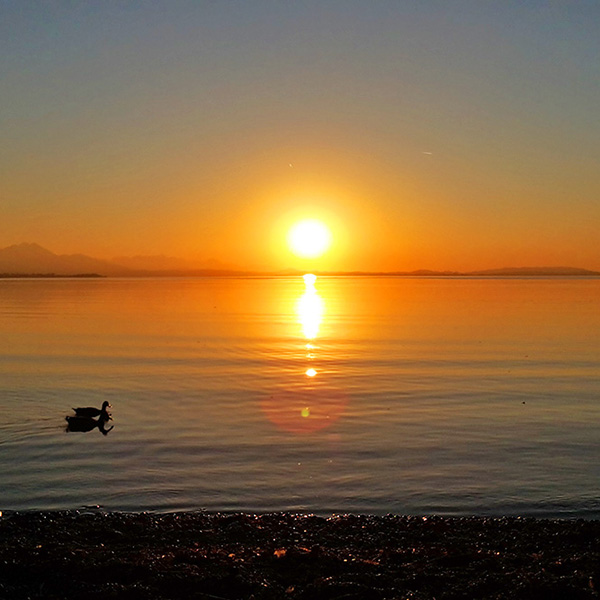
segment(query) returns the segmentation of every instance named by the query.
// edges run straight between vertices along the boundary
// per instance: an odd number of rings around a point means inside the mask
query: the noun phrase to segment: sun
[[[332,240],[332,236],[328,227],[321,221],[314,219],[308,219],[297,222],[291,229],[288,234],[288,243],[293,253],[300,258],[316,258],[324,254],[330,247]]]

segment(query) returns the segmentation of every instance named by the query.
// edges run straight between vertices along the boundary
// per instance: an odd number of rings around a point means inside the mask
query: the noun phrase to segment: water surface
[[[313,287],[297,277],[230,279],[41,279],[0,281],[0,467],[0,510],[73,508],[98,504],[108,510],[215,510],[396,513],[489,514],[600,517],[600,352],[600,279],[564,278],[319,278]],[[111,402],[114,428],[110,433],[65,433],[65,418],[74,406],[101,405],[104,400]]]

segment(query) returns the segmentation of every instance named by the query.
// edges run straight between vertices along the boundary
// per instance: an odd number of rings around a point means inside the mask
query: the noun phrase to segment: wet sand
[[[504,518],[381,517],[346,515],[328,518],[289,514],[246,515],[242,514],[178,513],[161,515],[72,511],[37,513],[6,513],[0,519],[0,598],[84,598],[195,599],[200,600],[243,599],[334,600],[433,599],[592,599],[600,596],[600,521],[564,521]]]

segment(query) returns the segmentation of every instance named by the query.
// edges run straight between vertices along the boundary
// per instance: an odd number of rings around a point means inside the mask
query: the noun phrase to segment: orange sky
[[[250,269],[412,270],[417,268],[463,270],[509,266],[569,265],[600,270],[597,234],[600,223],[600,142],[599,7],[593,3],[528,7],[519,2],[491,4],[460,0],[455,3],[365,3],[351,2],[231,5],[227,3],[156,3],[123,7],[98,4],[9,5],[0,9],[0,52],[5,92],[0,161],[0,246],[34,241],[57,253],[83,253],[98,257],[162,254]],[[334,245],[322,259],[301,260],[290,253],[284,240],[291,224],[303,217],[321,218],[333,230]]]

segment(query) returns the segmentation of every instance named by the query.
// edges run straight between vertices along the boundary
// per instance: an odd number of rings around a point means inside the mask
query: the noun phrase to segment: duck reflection
[[[88,432],[97,428],[103,435],[107,435],[115,426],[111,426],[108,430],[105,426],[108,420],[102,417],[95,419],[91,417],[79,416],[67,416],[65,418],[67,422],[66,432]]]

